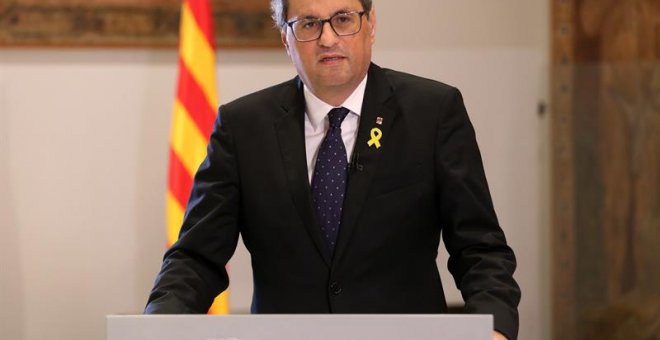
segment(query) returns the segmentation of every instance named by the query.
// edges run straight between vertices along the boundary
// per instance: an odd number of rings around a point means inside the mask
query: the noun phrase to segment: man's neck
[[[366,79],[368,73],[365,73],[360,79],[357,83],[340,85],[336,86],[316,87],[310,87],[309,84],[305,84],[308,90],[315,96],[319,99],[328,104],[332,105],[333,107],[337,107],[341,105],[355,92],[357,88],[361,86]]]
[[[315,89],[310,88],[310,91],[317,97],[323,101],[335,107],[337,107],[344,103],[349,96],[354,92],[357,87],[357,85],[347,89],[325,89],[321,90]]]
[[[336,97],[328,96],[326,92],[324,97],[320,97],[315,93],[306,85],[304,85],[304,95],[307,108],[314,113],[319,110],[323,112],[321,118],[324,117],[328,110],[334,107],[338,107],[343,106],[347,108],[358,115],[360,114],[365,93],[367,80],[366,74],[365,76],[349,94],[338,94],[335,91]]]

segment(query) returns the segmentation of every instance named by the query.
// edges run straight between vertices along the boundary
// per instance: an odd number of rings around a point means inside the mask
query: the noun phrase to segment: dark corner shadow
[[[12,186],[10,173],[9,126],[9,120],[0,102],[0,271],[0,327],[3,339],[23,339],[24,311],[24,305],[25,301],[23,279],[20,257],[19,230],[15,216],[14,191]],[[3,84],[0,82],[0,101],[2,101],[4,95]]]

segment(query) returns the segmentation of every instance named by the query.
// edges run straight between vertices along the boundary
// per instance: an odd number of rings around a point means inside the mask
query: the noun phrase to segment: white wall
[[[106,313],[140,313],[157,270],[164,247],[163,212],[170,112],[173,99],[177,57],[175,50],[123,49],[0,49],[0,296],[0,332],[2,339],[104,339]],[[547,157],[546,122],[535,114],[538,102],[547,98],[548,68],[548,4],[541,0],[412,0],[404,2],[376,1],[378,22],[374,59],[379,65],[415,73],[460,87],[477,132],[499,219],[519,260],[518,279],[523,289],[521,312],[521,339],[543,339],[549,331],[547,216]],[[218,52],[219,92],[221,103],[295,75],[283,50],[236,50]],[[248,310],[251,289],[249,256],[241,249],[232,261],[232,306],[239,312]],[[444,274],[450,301],[460,301],[450,278]]]

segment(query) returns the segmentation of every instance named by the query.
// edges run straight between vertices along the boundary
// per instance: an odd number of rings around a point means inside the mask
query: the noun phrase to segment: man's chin
[[[328,88],[340,88],[345,87],[350,85],[350,79],[347,75],[335,73],[331,73],[318,78],[318,84],[323,87]]]

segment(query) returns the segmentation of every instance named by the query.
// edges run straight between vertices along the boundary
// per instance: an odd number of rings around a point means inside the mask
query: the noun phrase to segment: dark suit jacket
[[[441,83],[378,67],[370,67],[353,160],[354,167],[350,171],[341,227],[334,256],[330,257],[315,221],[307,170],[303,124],[305,110],[302,83],[298,78],[244,97],[220,107],[218,119],[208,147],[208,155],[198,171],[178,242],[167,252],[145,311],[149,313],[205,313],[216,295],[229,286],[225,266],[234,252],[240,232],[251,255],[254,280],[253,313],[441,313],[447,310],[436,261],[441,232],[450,256],[449,268],[466,302],[466,312],[493,314],[496,328],[512,339],[517,337],[520,290],[512,277],[516,264],[513,252],[507,245],[493,208],[473,130],[458,90]],[[374,126],[382,129],[381,148],[368,145]],[[382,126],[376,123],[377,117],[382,117]]]

